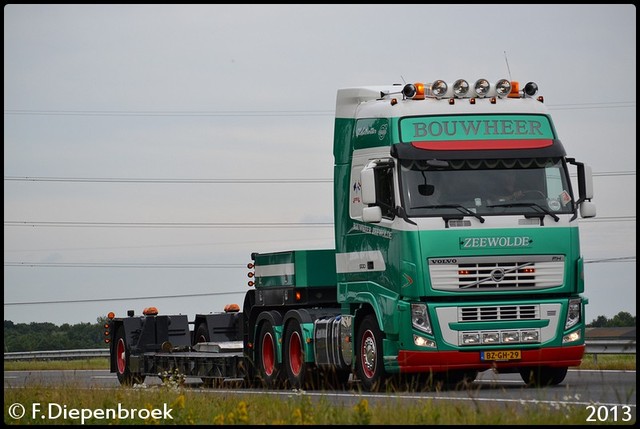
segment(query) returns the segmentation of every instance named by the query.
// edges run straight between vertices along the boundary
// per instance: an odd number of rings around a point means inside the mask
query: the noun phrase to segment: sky
[[[226,303],[243,303],[251,252],[333,248],[333,128],[336,93],[339,88],[397,83],[508,78],[538,84],[568,155],[592,167],[597,217],[578,221],[585,271],[586,321],[602,315],[610,318],[622,311],[636,315],[636,10],[632,4],[584,5],[76,5],[8,4],[4,9],[4,319],[15,323],[50,322],[58,325],[92,322],[112,311],[119,316],[154,305],[162,314],[194,314],[221,311]]]

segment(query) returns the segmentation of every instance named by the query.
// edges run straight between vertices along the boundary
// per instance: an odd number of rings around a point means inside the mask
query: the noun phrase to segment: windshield
[[[516,214],[553,216],[573,213],[572,192],[566,171],[560,158],[465,160],[400,160],[400,180],[404,207],[408,216],[413,217],[446,216],[478,214],[482,216]]]

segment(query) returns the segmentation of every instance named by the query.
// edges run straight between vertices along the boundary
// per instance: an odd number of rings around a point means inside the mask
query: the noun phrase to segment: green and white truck
[[[580,249],[578,219],[595,216],[591,169],[566,155],[536,84],[502,80],[492,83],[482,78],[471,84],[461,78],[450,85],[444,81],[340,89],[337,94],[334,136],[334,200],[335,248],[252,254],[249,266],[250,287],[241,309],[234,305],[219,313],[197,314],[191,322],[185,315],[161,315],[153,307],[136,316],[130,309],[126,318],[109,314],[105,340],[111,344],[111,369],[125,385],[170,371],[201,378],[207,384],[227,380],[239,380],[253,385],[325,388],[355,381],[365,390],[374,390],[407,375],[418,383],[472,381],[480,371],[519,372],[527,385],[554,385],[562,382],[569,367],[580,365],[585,347],[584,261]]]

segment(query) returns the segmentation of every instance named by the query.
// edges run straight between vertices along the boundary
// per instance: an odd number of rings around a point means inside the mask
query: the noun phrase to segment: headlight
[[[565,326],[565,329],[569,329],[579,323],[581,318],[581,299],[571,299],[569,302]]]
[[[417,329],[422,331],[428,334],[432,334],[432,330],[429,319],[426,305],[421,303],[417,303],[415,304],[411,304],[411,316],[412,326]]]

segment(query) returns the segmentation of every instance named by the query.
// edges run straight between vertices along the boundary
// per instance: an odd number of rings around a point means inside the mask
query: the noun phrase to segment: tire
[[[569,367],[554,368],[556,367],[534,367],[532,368],[522,368],[519,372],[524,382],[531,387],[543,387],[557,385],[561,383],[565,378]]]
[[[200,343],[203,342],[208,342],[210,341],[209,334],[207,327],[206,322],[201,322],[198,326],[195,332],[194,339],[194,344]]]
[[[291,388],[296,389],[302,389],[307,387],[307,382],[310,379],[309,374],[313,366],[305,361],[304,347],[302,330],[300,324],[297,319],[292,319],[287,325],[284,336],[283,359],[283,364],[286,375]]]
[[[257,343],[255,360],[257,368],[258,376],[266,387],[273,388],[279,387],[281,379],[281,369],[280,365],[277,361],[277,346],[275,333],[271,322],[265,321],[262,325],[257,339]]]
[[[115,347],[116,371],[117,377],[121,385],[126,386],[130,386],[143,383],[145,379],[145,375],[135,374],[131,373],[129,366],[129,357],[130,351],[127,347],[126,340],[124,333],[124,327],[120,326],[116,331],[115,340]]]
[[[365,316],[359,326],[357,335],[356,372],[358,378],[364,390],[369,391],[375,391],[379,389],[388,377],[384,369],[382,342],[383,336],[373,313]]]
[[[194,339],[195,344],[203,342],[210,342],[209,334],[206,322],[201,322],[198,326],[195,332]],[[209,388],[215,386],[214,379],[210,378],[206,378],[202,377],[201,379],[203,383],[203,387]]]

